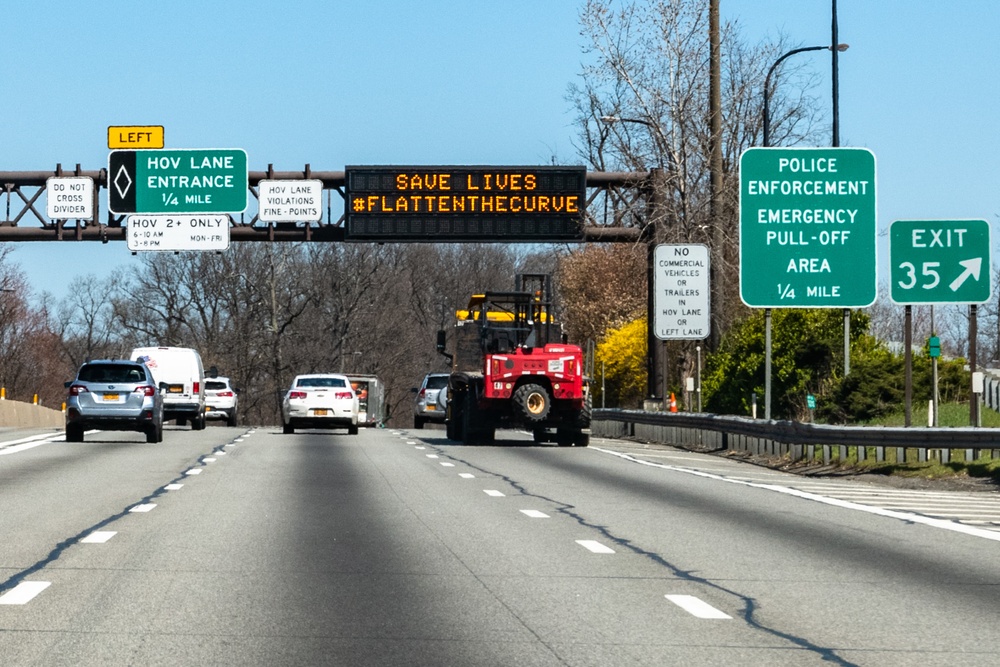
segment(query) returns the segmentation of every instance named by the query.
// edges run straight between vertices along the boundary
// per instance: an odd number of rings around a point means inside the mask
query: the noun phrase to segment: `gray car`
[[[421,430],[426,422],[444,423],[446,419],[447,397],[447,389],[449,374],[445,373],[430,373],[425,376],[419,388],[412,389],[416,394],[414,418],[414,427]]]
[[[65,433],[66,442],[83,442],[84,432],[89,429],[135,431],[144,433],[148,443],[162,442],[163,433],[163,395],[145,364],[137,361],[119,360],[99,360],[85,363],[81,366],[74,381],[66,383],[68,390]]]

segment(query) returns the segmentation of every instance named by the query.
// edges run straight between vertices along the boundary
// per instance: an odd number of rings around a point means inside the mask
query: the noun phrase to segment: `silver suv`
[[[65,384],[68,389],[66,412],[65,438],[67,442],[83,442],[85,429],[136,431],[145,433],[147,443],[161,442],[163,435],[163,392],[156,384],[148,368],[143,362],[123,360],[100,360],[85,363],[81,366],[75,380]]]
[[[414,418],[414,427],[421,430],[426,422],[432,422],[445,423],[448,393],[447,389],[449,374],[445,373],[430,373],[425,376],[419,388],[412,389],[416,394]]]

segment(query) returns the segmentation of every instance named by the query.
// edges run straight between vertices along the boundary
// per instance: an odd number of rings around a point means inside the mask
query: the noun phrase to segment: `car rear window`
[[[85,382],[124,383],[136,383],[146,380],[144,370],[139,366],[113,364],[90,364],[82,367],[79,372],[78,379]]]
[[[302,387],[323,387],[342,388],[347,386],[346,380],[339,378],[302,378],[297,381],[297,386]]]
[[[448,376],[444,375],[439,375],[435,376],[429,376],[427,379],[426,388],[431,389],[440,389],[446,387],[448,383]]]
[[[223,390],[227,388],[226,382],[212,381],[206,381],[205,386],[206,390]]]

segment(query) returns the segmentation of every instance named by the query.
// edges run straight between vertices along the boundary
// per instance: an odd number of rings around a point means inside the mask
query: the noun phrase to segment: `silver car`
[[[163,394],[145,364],[137,361],[119,360],[100,360],[87,362],[80,367],[75,380],[67,383],[68,393],[66,409],[65,438],[67,442],[83,442],[86,429],[136,431],[145,433],[147,443],[161,442],[163,437]]]
[[[447,390],[449,374],[445,373],[430,373],[425,376],[420,387],[413,390],[417,394],[414,411],[414,427],[421,430],[426,422],[444,423],[446,418],[447,401],[448,395]]]

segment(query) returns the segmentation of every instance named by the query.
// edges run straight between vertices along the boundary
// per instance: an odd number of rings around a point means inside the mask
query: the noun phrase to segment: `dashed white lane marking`
[[[156,507],[156,504],[150,503],[136,505],[128,510],[131,512],[149,512]]]
[[[591,540],[576,540],[576,543],[594,553],[603,554],[615,554],[614,550],[604,545],[597,541]]]
[[[438,455],[434,454],[426,454],[427,458],[435,459],[439,458]]]
[[[406,444],[411,445],[415,445],[417,444],[416,441],[412,440],[406,440]]]
[[[591,447],[592,450],[612,455],[635,463],[733,484],[771,491],[846,509],[853,510],[961,533],[994,541],[1000,541],[1000,532],[967,525],[944,519],[933,518],[903,511],[892,510],[824,496],[784,486],[749,482],[691,469],[645,461],[619,452]]]
[[[537,510],[519,510],[524,514],[529,517],[534,518],[549,518],[549,515]]]
[[[475,475],[470,473],[460,473],[459,476],[464,479],[471,479],[475,478]]]
[[[215,453],[218,456],[225,456],[227,452],[223,451],[219,451]]]
[[[164,487],[164,489],[169,491],[173,491],[181,489],[184,485],[179,483],[172,483],[174,484],[169,484]]]
[[[96,531],[91,533],[82,539],[80,543],[87,543],[94,544],[105,543],[118,533],[115,531]]]
[[[440,465],[446,467],[455,467],[455,464],[450,462],[440,462]]]
[[[213,457],[203,458],[203,460],[208,463],[215,462],[216,462],[217,459]]]
[[[420,450],[424,450],[427,448],[424,446],[416,446],[415,449]]]
[[[668,595],[664,597],[683,609],[698,618],[707,619],[731,619],[732,617],[715,608],[696,597],[688,595]]]
[[[244,441],[244,438],[237,438],[233,441],[236,443],[239,443]]]
[[[227,447],[234,447],[236,446],[235,443],[229,443],[223,446]]]
[[[200,468],[194,468],[188,470],[183,474],[188,475],[197,475],[201,473],[202,469]]]
[[[0,596],[0,605],[22,605],[28,602],[49,586],[51,582],[33,581],[26,581],[19,584],[6,593]]]
[[[498,490],[487,489],[483,491],[488,495],[494,497],[504,497],[505,494]]]

